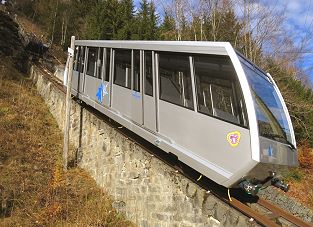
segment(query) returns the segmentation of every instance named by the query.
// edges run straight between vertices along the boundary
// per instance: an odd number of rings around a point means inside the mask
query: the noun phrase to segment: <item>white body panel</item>
[[[206,116],[206,115],[189,110],[164,101],[160,100],[160,134],[165,135],[175,143],[196,154],[207,162],[211,162],[217,167],[223,169],[231,174],[237,171],[247,164],[245,162],[250,155],[250,149],[246,149],[250,147],[250,135],[249,130],[211,117]],[[233,147],[227,142],[226,135],[232,131],[239,131],[241,135],[240,143],[237,147]],[[193,119],[191,121],[187,119]]]
[[[85,88],[84,93],[88,95],[87,96],[94,101],[98,101],[96,96],[99,88],[102,82],[102,80],[88,75],[85,75]]]
[[[114,54],[111,55],[110,83],[106,82],[109,95],[103,96],[103,102],[99,103],[95,94],[101,83],[100,79],[93,78],[87,75],[78,77],[78,73],[74,71],[73,88],[73,95],[79,86],[79,98],[148,141],[156,145],[165,151],[175,154],[181,161],[218,183],[226,187],[230,187],[237,183],[261,162],[260,143],[258,128],[251,90],[249,84],[236,53],[229,43],[217,42],[194,42],[128,41],[75,41],[75,45],[115,48],[121,48],[156,51],[183,52],[193,54],[205,54],[229,56],[237,76],[242,91],[245,104],[247,108],[248,127],[230,123],[221,119],[197,112],[195,82],[195,75],[191,72],[194,111],[160,99],[158,63],[158,54],[153,61],[153,96],[144,95],[143,67],[140,68],[140,92],[121,86],[112,83],[113,79]],[[240,141],[236,146],[231,146],[227,139],[228,133],[236,131],[241,134]],[[286,149],[286,153],[278,154],[278,158],[284,158],[284,164],[289,164],[288,160],[294,161],[293,157],[285,145],[280,145],[276,147],[285,146],[282,150]],[[265,154],[261,158],[267,162],[271,162]],[[194,66],[190,56],[190,67]],[[141,52],[141,64],[143,53]],[[269,173],[264,171],[265,176]]]
[[[241,85],[243,95],[246,103],[247,109],[247,113],[249,121],[250,132],[251,148],[251,157],[254,161],[259,162],[260,160],[260,146],[258,138],[259,138],[258,128],[256,116],[256,112],[255,112],[254,108],[248,108],[254,106],[253,102],[252,95],[248,82],[241,65],[239,60],[234,50],[231,46],[230,43],[227,47],[227,49],[228,53],[232,61],[240,83]]]
[[[142,124],[142,100],[141,95],[139,92],[133,91],[131,90],[118,85],[113,84],[113,93],[112,104],[112,108],[128,118],[139,124]]]
[[[156,132],[156,111],[155,102],[155,98],[147,95],[144,95],[144,112],[143,110],[144,116],[144,126],[148,129],[154,132]]]
[[[83,73],[77,72],[78,71],[73,71],[72,82],[72,90],[74,90],[76,92],[82,92],[83,90],[83,85],[84,77]]]

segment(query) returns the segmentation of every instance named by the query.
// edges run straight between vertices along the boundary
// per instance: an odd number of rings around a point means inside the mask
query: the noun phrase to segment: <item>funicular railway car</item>
[[[269,182],[287,191],[288,186],[275,176],[276,167],[280,165],[294,166],[298,165],[295,136],[286,105],[273,79],[248,60],[234,50],[229,42],[196,42],[156,41],[98,41],[76,40],[75,48],[72,93],[84,102],[100,111],[166,152],[176,155],[178,159],[219,184],[229,188],[240,186],[247,192],[254,194],[264,184]]]

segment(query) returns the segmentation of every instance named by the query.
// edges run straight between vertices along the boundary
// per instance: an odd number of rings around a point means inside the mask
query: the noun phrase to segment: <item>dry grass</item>
[[[312,187],[313,183],[312,173],[313,169],[313,149],[306,145],[301,145],[299,149],[299,167],[293,169],[288,173],[287,178],[289,184],[291,185],[290,190],[288,193],[289,195],[297,200],[301,203],[308,207],[313,208],[313,191]]]
[[[40,40],[44,43],[49,43],[49,38],[47,37],[48,35],[40,26],[32,21],[28,18],[22,15],[18,15],[17,18],[18,23],[20,27],[28,33],[34,35]],[[52,45],[51,47],[50,45],[49,53],[59,60],[59,62],[54,62],[57,64],[65,64],[67,59],[67,52],[57,45]]]
[[[128,226],[134,225],[127,221],[110,206],[112,202],[106,194],[96,186],[95,182],[82,170],[78,168],[71,169],[66,173],[62,172],[61,164],[62,136],[55,122],[41,98],[37,94],[30,81],[23,79],[21,75],[8,65],[0,65],[0,226]],[[15,80],[11,78],[10,71],[14,76]],[[19,80],[16,75],[20,76]]]
[[[35,24],[34,22],[30,20],[26,17],[20,14],[17,17],[18,22],[21,27],[29,33],[30,33],[34,34],[37,38],[41,39],[43,42],[47,42],[48,40],[47,36],[46,38],[46,33],[41,29],[39,25]]]

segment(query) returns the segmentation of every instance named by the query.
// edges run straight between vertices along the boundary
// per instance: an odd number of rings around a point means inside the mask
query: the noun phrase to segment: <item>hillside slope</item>
[[[93,179],[80,168],[72,168],[66,173],[62,172],[61,157],[63,140],[62,134],[41,97],[37,93],[31,81],[25,77],[30,63],[28,53],[24,50],[22,39],[18,33],[18,25],[5,13],[0,11],[0,122],[0,226],[111,226],[133,226],[111,207],[112,202],[106,193],[99,189]]]
[[[301,146],[299,150],[300,168],[292,169],[286,176],[291,185],[291,189],[288,195],[295,198],[307,206],[313,207],[313,190],[311,186],[313,183],[313,179],[311,176],[311,172],[313,168],[313,150],[307,145],[311,140],[311,145],[313,145],[313,126],[311,123],[313,118],[312,115],[312,92],[303,86],[300,81],[294,79],[290,76],[286,77],[286,72],[272,63],[273,65],[271,73],[275,78],[281,90],[285,96],[291,115],[292,114],[299,144],[306,144]],[[19,38],[21,43],[22,40],[18,35],[17,30],[17,25],[12,24],[11,28],[3,27],[3,24],[9,24],[14,22],[5,19],[1,19],[0,34],[7,30],[13,31],[13,32],[2,37],[4,38],[0,40],[0,56],[3,56],[8,53],[12,53],[9,58],[10,59],[10,64],[22,71],[27,71],[27,66],[29,65],[28,54],[23,49],[15,37]],[[35,27],[37,26],[26,19],[22,22],[23,26],[30,28],[31,31],[36,33],[38,38],[44,34],[41,30]],[[9,39],[11,44],[6,47],[6,40]],[[12,78],[16,77],[17,73],[14,73],[8,77]],[[57,55],[60,56],[62,55],[61,49],[60,47]],[[8,73],[1,73],[0,78],[4,75]]]

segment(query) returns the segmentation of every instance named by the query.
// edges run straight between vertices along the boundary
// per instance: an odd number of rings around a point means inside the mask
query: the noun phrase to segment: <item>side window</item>
[[[87,68],[87,70],[86,74],[91,75],[89,76],[94,76],[95,74],[96,63],[98,55],[98,48],[93,47],[89,47],[88,50]]]
[[[79,56],[80,46],[75,46],[74,51],[74,56],[73,69],[74,71],[78,71],[78,60]]]
[[[97,67],[96,76],[99,79],[101,79],[102,75],[103,59],[103,48],[98,48],[98,53],[96,67]]]
[[[77,66],[77,70],[81,73],[85,72],[84,71],[84,65],[85,59],[84,61],[85,55],[85,47],[79,47],[78,55]]]
[[[231,84],[230,86],[225,86],[217,85],[213,84],[212,87],[211,92],[212,90],[212,97],[214,114],[217,115],[218,115],[218,111],[222,111],[220,113],[224,112],[229,114],[236,115],[234,114],[233,101],[233,97]]]
[[[133,70],[133,90],[138,91],[139,93],[140,89],[140,51],[138,50],[133,50],[133,65],[134,63]]]
[[[152,64],[152,51],[145,51],[144,58],[144,67],[145,85],[145,94],[148,95],[153,96],[153,76],[152,69],[153,71]]]
[[[159,65],[160,87],[160,99],[191,109],[193,109],[193,100],[191,78],[189,59],[189,56],[186,54],[177,53],[159,52]]]
[[[232,63],[228,57],[212,56],[205,55],[201,56],[194,56],[194,67],[196,83],[197,98],[198,104],[198,111],[202,113],[215,116],[226,120],[235,123],[239,123],[239,118],[237,114],[237,106],[235,100],[235,89],[234,84],[237,83],[236,74],[233,67]]]
[[[131,50],[121,49],[115,49],[114,77],[114,84],[115,84],[128,88],[130,88],[131,80]]]
[[[104,71],[104,79],[105,81],[109,81],[110,65],[110,55],[111,51],[110,50],[112,49],[106,48],[104,50],[104,64],[105,62]]]

